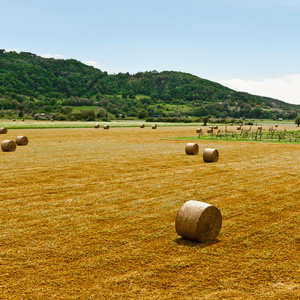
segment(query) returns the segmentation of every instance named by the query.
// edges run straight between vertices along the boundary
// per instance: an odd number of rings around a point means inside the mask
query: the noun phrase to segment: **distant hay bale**
[[[196,131],[198,133],[202,133],[202,129],[201,128],[197,128]]]
[[[109,125],[104,125],[103,129],[104,128],[105,129],[109,129]]]
[[[18,136],[16,139],[16,144],[20,146],[24,146],[28,144],[28,138],[25,136]]]
[[[241,126],[237,126],[237,130],[241,130]]]
[[[261,131],[262,131],[262,126],[258,126],[258,130]]]
[[[11,120],[15,122],[16,120],[15,119]]]
[[[185,149],[186,154],[190,155],[194,155],[198,154],[199,150],[199,147],[197,143],[187,143]]]
[[[217,162],[219,158],[219,154],[218,150],[210,148],[206,148],[203,153],[203,158],[204,162]]]
[[[212,128],[217,129],[218,129],[218,126],[215,126]]]
[[[24,119],[21,120],[24,121]]]
[[[233,123],[230,123],[230,126],[233,126]]]
[[[145,126],[146,125],[142,124],[141,123],[140,128],[145,128]]]
[[[157,124],[153,124],[152,127],[152,129],[157,129]]]
[[[212,129],[208,128],[207,131],[207,133],[213,133],[213,129],[211,128]]]
[[[53,119],[49,120],[52,122],[53,122]]]
[[[15,141],[11,140],[5,140],[1,143],[1,147],[2,151],[7,152],[11,152],[16,150],[16,145]]]
[[[99,124],[95,124],[94,127],[96,128],[100,128],[100,125]]]
[[[185,202],[178,212],[176,217],[175,226],[177,234],[184,238],[189,239],[194,241],[203,242],[211,241],[215,240],[219,233],[221,229],[222,223],[222,216],[220,210],[216,207],[207,203],[202,202],[193,200]]]
[[[239,126],[242,126],[244,124],[240,123],[239,122]]]
[[[7,129],[2,127],[1,129],[0,127],[0,134],[7,134]]]
[[[278,127],[278,124],[275,124],[275,127]]]

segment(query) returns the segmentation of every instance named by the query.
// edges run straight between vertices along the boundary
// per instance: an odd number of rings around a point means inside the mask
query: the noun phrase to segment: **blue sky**
[[[0,49],[31,52],[41,56],[67,59],[73,58],[96,67],[111,74],[122,72],[134,73],[153,70],[161,71],[168,70],[187,72],[212,81],[218,82],[233,89],[259,95],[273,97],[289,103],[300,104],[300,0],[97,0],[15,0],[0,2]]]

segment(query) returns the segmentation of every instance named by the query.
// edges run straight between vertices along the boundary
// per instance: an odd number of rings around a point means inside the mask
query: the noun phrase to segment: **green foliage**
[[[140,72],[136,74],[122,73],[110,75],[105,72],[72,59],[65,60],[49,58],[42,58],[34,54],[26,52],[17,53],[0,51],[0,109],[29,112],[35,111],[51,113],[56,112],[76,119],[81,118],[95,118],[91,115],[87,116],[82,113],[77,114],[64,111],[63,107],[86,106],[93,106],[97,105],[112,115],[124,115],[137,117],[141,111],[146,116],[159,115],[163,117],[179,117],[184,116],[201,117],[206,116],[225,119],[229,117],[238,119],[243,118],[278,119],[278,118],[295,119],[300,112],[300,106],[285,103],[279,100],[251,95],[247,93],[237,92],[219,84],[187,73],[168,71],[159,72],[155,71]]]
[[[298,126],[299,128],[300,122],[300,116],[298,116],[295,120],[295,124],[299,125]]]

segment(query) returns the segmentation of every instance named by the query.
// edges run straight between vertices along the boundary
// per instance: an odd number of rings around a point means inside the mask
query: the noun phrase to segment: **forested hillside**
[[[17,53],[0,50],[0,108],[2,116],[9,111],[30,114],[41,113],[61,115],[71,115],[73,106],[98,106],[100,117],[117,116],[147,116],[158,115],[164,117],[179,117],[188,116],[199,117],[208,116],[218,118],[241,118],[239,117],[274,119],[280,118],[293,119],[300,114],[300,106],[288,104],[278,100],[235,91],[214,82],[186,73],[170,71],[159,72],[155,71],[141,72],[136,74],[122,73],[110,75],[106,72],[84,64],[73,59],[63,60],[64,59],[43,58],[31,53],[25,52]],[[72,114],[72,119],[87,119],[83,113]]]

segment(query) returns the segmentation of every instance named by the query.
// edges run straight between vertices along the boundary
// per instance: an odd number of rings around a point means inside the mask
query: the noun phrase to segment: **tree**
[[[300,122],[300,116],[298,116],[295,120],[295,124],[299,125],[298,126],[299,128]]]
[[[139,111],[138,116],[139,119],[144,119],[148,117],[148,112],[144,109],[143,109]]]
[[[209,118],[210,117],[206,116],[202,118],[204,119],[203,120],[203,121],[205,127],[208,121],[209,123]]]

